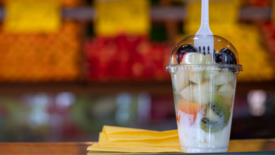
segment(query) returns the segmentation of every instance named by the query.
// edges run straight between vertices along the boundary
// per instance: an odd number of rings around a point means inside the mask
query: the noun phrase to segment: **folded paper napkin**
[[[137,129],[118,127],[108,126],[104,126],[102,131],[99,136],[99,142],[92,145],[87,148],[88,151],[91,151],[87,154],[92,154],[101,152],[102,153],[118,152],[135,153],[167,153],[167,152],[171,153],[175,152],[180,153],[184,153],[180,148],[179,140],[178,135],[178,130],[162,131],[163,132],[149,130]]]

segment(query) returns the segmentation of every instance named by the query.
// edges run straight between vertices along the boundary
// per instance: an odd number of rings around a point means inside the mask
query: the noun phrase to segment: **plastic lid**
[[[242,71],[242,65],[239,64],[239,56],[237,51],[231,43],[225,39],[219,36],[213,35],[209,36],[189,36],[183,39],[178,43],[176,45],[173,49],[170,56],[170,64],[166,68],[167,71],[172,72],[187,70],[223,70],[238,71]],[[208,45],[213,44],[213,51],[211,51],[212,48],[208,46],[199,46],[197,45]],[[210,41],[210,44],[207,42],[206,41]]]

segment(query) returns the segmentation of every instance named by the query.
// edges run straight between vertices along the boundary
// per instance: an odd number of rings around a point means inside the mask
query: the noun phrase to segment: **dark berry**
[[[178,48],[177,53],[177,59],[178,63],[181,63],[184,55],[187,53],[193,52],[197,52],[198,50],[193,46],[189,44],[185,44],[187,45],[182,45],[182,46]]]
[[[235,54],[229,49],[225,48],[220,51],[220,52],[215,54],[215,59],[216,63],[221,64],[237,64],[237,60]]]

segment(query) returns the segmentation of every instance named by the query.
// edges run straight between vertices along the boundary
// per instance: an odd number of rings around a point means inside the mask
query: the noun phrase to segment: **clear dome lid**
[[[239,56],[237,51],[231,43],[225,39],[219,36],[215,35],[202,36],[196,35],[192,35],[194,36],[189,36],[183,39],[178,43],[176,45],[173,49],[170,56],[170,65],[167,66],[166,70],[171,72],[175,71],[186,70],[193,70],[194,68],[203,70],[207,69],[208,70],[221,70],[242,71],[242,67],[239,63]],[[197,46],[199,45],[207,45],[205,46]],[[200,42],[200,44],[197,43]],[[213,45],[213,47],[210,46]],[[210,44],[209,42],[210,39]]]

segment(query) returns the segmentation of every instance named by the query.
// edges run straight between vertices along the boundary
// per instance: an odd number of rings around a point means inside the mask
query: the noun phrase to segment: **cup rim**
[[[167,66],[166,67],[166,71],[170,72],[171,73],[179,72],[184,71],[202,71],[206,70],[211,71],[231,71],[236,72],[243,71],[243,69],[242,65],[238,65],[234,64],[235,65],[227,64],[202,64],[198,65],[190,64],[171,64]]]

